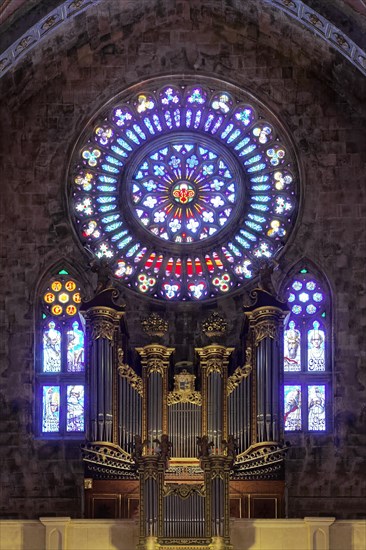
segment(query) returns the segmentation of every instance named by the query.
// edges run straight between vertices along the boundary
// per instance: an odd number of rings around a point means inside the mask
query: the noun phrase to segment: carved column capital
[[[136,350],[140,355],[143,368],[145,369],[148,376],[153,372],[159,372],[163,376],[165,372],[169,365],[169,361],[170,357],[174,350],[174,348],[168,348],[162,345],[158,344],[150,344],[142,348],[136,348]]]
[[[212,344],[203,348],[196,348],[196,352],[197,352],[200,358],[201,362],[201,367],[204,373],[208,376],[214,372],[218,372],[221,376],[227,368],[228,363],[230,354],[233,352],[234,348],[229,348],[216,344]]]

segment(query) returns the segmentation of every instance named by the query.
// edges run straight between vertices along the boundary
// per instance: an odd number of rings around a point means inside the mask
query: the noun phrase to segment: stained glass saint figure
[[[67,387],[67,431],[81,432],[84,431],[84,386],[80,385],[71,385]]]
[[[325,420],[325,385],[319,385],[315,386],[308,386],[308,429],[312,431],[323,431],[326,429]]]
[[[296,329],[294,321],[289,322],[289,329],[285,331],[284,346],[284,371],[301,371],[301,347],[300,342],[301,342],[299,330]]]
[[[52,320],[48,326],[48,330],[45,330],[43,336],[43,372],[61,372],[61,333],[55,328],[55,324]]]
[[[42,432],[59,432],[60,408],[60,386],[43,386],[42,407]]]
[[[67,331],[67,372],[82,372],[84,369],[84,335],[83,331],[79,329],[79,323],[75,320],[72,325],[72,329]]]
[[[294,386],[284,386],[284,420],[285,430],[292,431],[301,430],[301,387],[298,385]]]
[[[316,320],[313,323],[313,329],[308,332],[308,371],[325,371],[325,355],[324,350],[325,336],[324,331],[319,329],[319,324]]]

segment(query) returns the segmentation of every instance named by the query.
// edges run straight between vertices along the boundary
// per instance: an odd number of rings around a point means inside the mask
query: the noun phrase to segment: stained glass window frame
[[[302,261],[293,268],[282,286],[282,292],[286,300],[291,296],[292,285],[298,280],[305,282],[312,281],[317,285],[312,292],[323,292],[322,304],[313,300],[314,304],[321,306],[313,313],[303,312],[296,314],[292,311],[293,304],[298,302],[292,296],[288,302],[289,315],[284,328],[284,351],[286,346],[285,339],[287,330],[292,329],[292,338],[296,339],[298,336],[293,331],[300,332],[300,350],[301,366],[300,370],[285,371],[285,358],[282,366],[283,376],[283,389],[281,397],[284,416],[285,412],[284,387],[296,385],[301,386],[301,412],[302,424],[299,430],[285,430],[286,437],[292,434],[305,433],[312,435],[327,435],[332,429],[332,349],[332,313],[330,288],[325,277],[319,269],[309,261]],[[314,430],[309,428],[309,389],[313,386],[325,386],[325,429]],[[319,322],[318,328],[325,332],[324,353],[324,370],[308,370],[308,341],[309,333],[314,327],[314,320]],[[303,289],[296,289],[298,294]],[[312,303],[311,298],[307,302]],[[296,323],[291,327],[292,322]]]
[[[177,76],[144,82],[124,91],[102,108],[87,125],[74,148],[68,176],[67,191],[70,219],[78,241],[98,258],[107,258],[117,283],[150,298],[171,301],[195,301],[212,300],[239,290],[258,274],[260,259],[278,256],[295,226],[300,199],[300,174],[295,151],[290,135],[271,110],[246,91],[219,80],[200,76]],[[207,211],[204,230],[195,242],[194,234],[199,220],[189,215],[185,219],[186,226],[182,229],[177,222],[169,234],[160,227],[163,210],[155,211],[156,205],[150,192],[145,196],[151,203],[138,214],[130,199],[126,200],[126,189],[138,183],[134,175],[149,154],[157,154],[163,143],[174,139],[201,142],[207,145],[214,144],[224,157],[233,158],[237,194],[232,211],[221,204],[219,196],[211,198],[230,213],[215,220],[221,224],[216,233]],[[201,195],[200,185],[196,180],[193,184],[194,201]],[[183,175],[178,183],[192,185]],[[148,207],[155,216],[153,223],[148,216]],[[188,228],[190,235],[177,234]],[[142,186],[136,185],[137,193],[141,193]],[[172,241],[174,236],[186,242]],[[138,215],[147,228],[136,219]]]
[[[55,273],[48,274],[44,279],[44,283],[39,286],[36,315],[36,347],[37,351],[35,359],[35,387],[36,397],[35,402],[36,436],[42,439],[84,439],[85,435],[86,385],[85,338],[84,321],[77,311],[81,301],[80,295],[81,291],[77,276],[68,269],[57,269]],[[55,323],[55,328],[61,332],[60,359],[61,367],[59,371],[44,371],[44,335],[50,323]],[[80,431],[72,431],[68,429],[68,400],[67,396],[68,388],[74,386],[83,386],[82,400],[83,416],[82,422],[84,429]],[[79,364],[79,370],[69,370],[68,333],[76,321],[78,324],[78,328],[83,334],[81,345],[82,365]],[[59,426],[58,431],[49,431],[45,429],[46,422],[44,414],[47,409],[49,414],[56,410],[58,406]],[[44,387],[59,387],[58,403],[52,395],[57,396],[56,392],[50,392],[49,404],[44,399]],[[63,307],[62,313],[55,315],[52,310],[55,305]],[[64,287],[67,282],[72,282],[71,290],[66,292]],[[56,282],[61,282],[61,287],[56,291],[52,288]],[[70,294],[67,299],[62,296],[63,292]],[[79,391],[79,411],[81,406],[80,393]],[[69,307],[69,314],[65,311]],[[53,297],[48,296],[53,293]]]

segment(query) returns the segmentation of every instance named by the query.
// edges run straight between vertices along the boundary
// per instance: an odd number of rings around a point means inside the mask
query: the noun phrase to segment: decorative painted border
[[[344,33],[317,12],[300,0],[263,0],[269,4],[280,9],[314,32],[338,51],[366,77],[366,52],[358,46]],[[68,0],[49,13],[24,34],[4,52],[0,56],[0,78],[8,72],[17,62],[46,36],[65,21],[70,19],[92,6],[99,4],[103,0]]]

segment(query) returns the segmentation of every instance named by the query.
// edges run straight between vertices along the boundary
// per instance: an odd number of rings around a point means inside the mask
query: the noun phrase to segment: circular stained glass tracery
[[[107,258],[116,277],[135,290],[155,298],[190,300],[199,300],[225,294],[241,285],[256,274],[259,259],[273,257],[284,245],[293,225],[297,208],[298,185],[293,152],[284,133],[277,129],[272,115],[262,106],[253,107],[253,99],[225,84],[205,79],[204,84],[183,83],[174,78],[167,86],[156,80],[139,92],[127,91],[119,102],[94,120],[94,125],[81,143],[72,163],[70,179],[70,203],[74,224],[83,243],[99,258]]]

